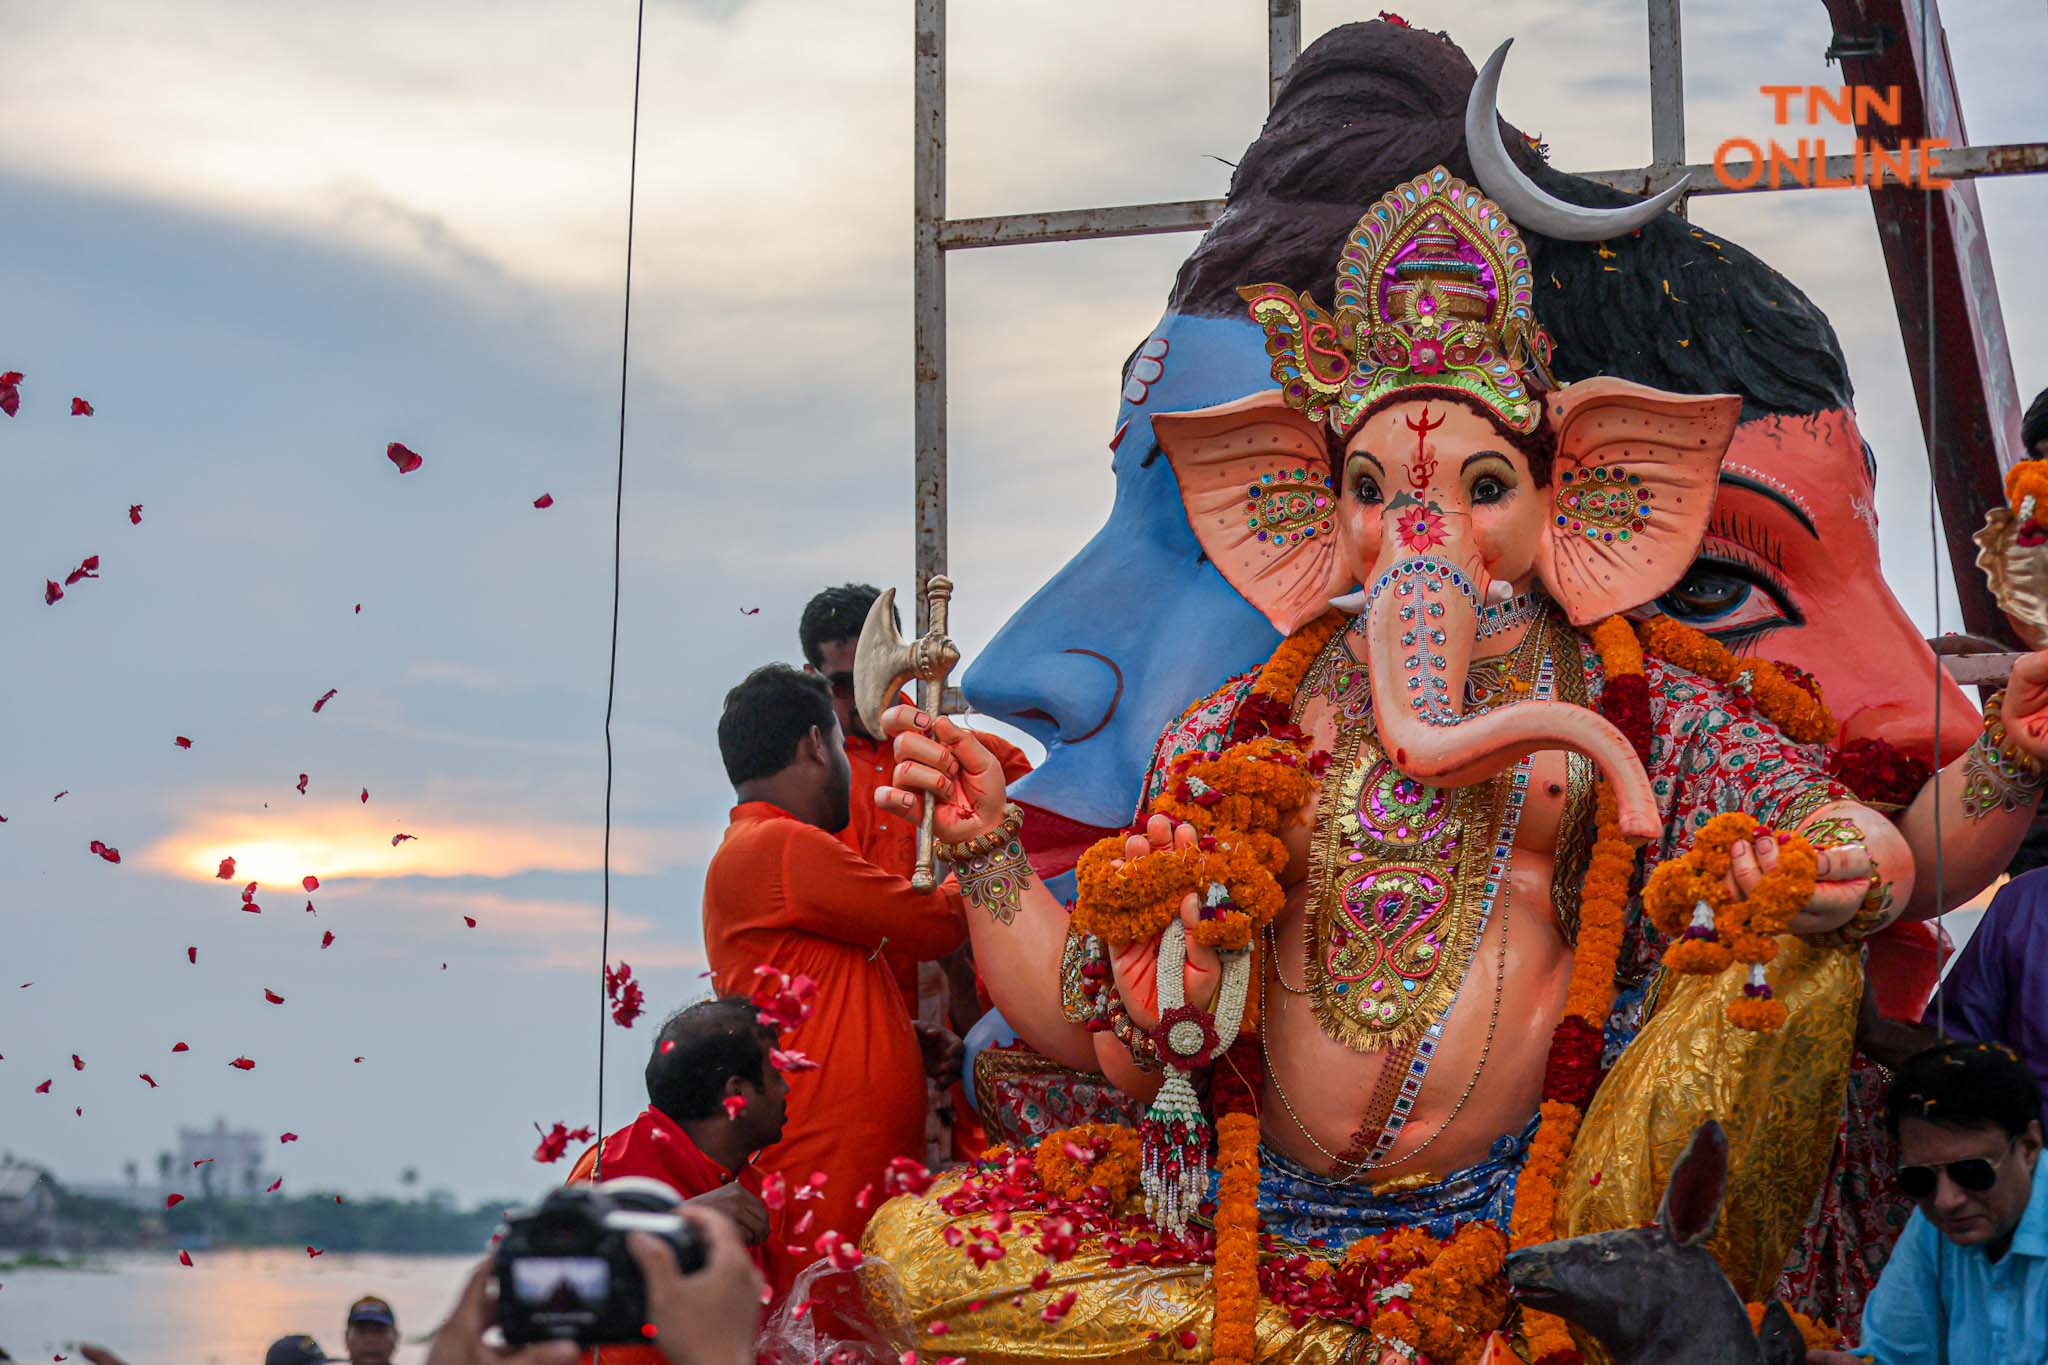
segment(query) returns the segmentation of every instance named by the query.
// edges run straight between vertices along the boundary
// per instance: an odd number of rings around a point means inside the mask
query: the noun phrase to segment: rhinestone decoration
[[[1562,471],[1555,499],[1555,526],[1566,531],[1602,542],[1626,542],[1644,530],[1653,493],[1642,485],[1640,475],[1598,465],[1592,469]]]
[[[1246,486],[1246,525],[1260,541],[1276,547],[1294,545],[1331,532],[1336,500],[1331,478],[1299,467],[1265,474]]]

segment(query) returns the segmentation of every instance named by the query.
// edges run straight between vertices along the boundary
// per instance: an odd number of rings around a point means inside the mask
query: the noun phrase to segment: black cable
[[[645,0],[637,0],[629,184],[616,465],[609,666],[604,724],[606,767],[605,773],[600,972],[600,1003],[597,1092],[597,1147],[592,1180],[601,1180],[605,1128],[603,1114],[608,1001],[607,990],[614,757],[612,725],[616,686],[621,570],[623,487],[630,339],[631,290],[637,170],[637,148],[644,27]]]

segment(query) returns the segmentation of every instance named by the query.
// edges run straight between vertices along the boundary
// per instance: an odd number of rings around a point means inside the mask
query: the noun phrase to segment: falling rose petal
[[[108,863],[119,864],[121,860],[119,850],[99,840],[92,840],[89,845],[89,850]]]
[[[178,1259],[181,1266],[188,1267],[194,1266],[188,1251],[180,1250],[178,1254]]]
[[[280,1135],[279,1140],[281,1144],[295,1142],[299,1140],[299,1136],[295,1133],[287,1132]]]
[[[318,915],[312,900],[308,900],[305,906],[305,913]]]
[[[408,474],[415,471],[423,465],[423,458],[401,443],[392,442],[387,445],[387,457],[397,468],[399,473]]]
[[[81,1057],[77,1054],[71,1054],[71,1060],[75,1071],[81,1072],[85,1069],[85,1065]]]
[[[364,1058],[363,1056],[357,1056],[353,1058],[353,1064],[359,1064],[363,1062]]]
[[[218,879],[227,880],[232,880],[235,874],[236,860],[232,857],[228,857],[221,860],[216,874]]]
[[[587,1127],[571,1130],[558,1120],[550,1130],[543,1131],[538,1124],[534,1124],[535,1130],[542,1134],[541,1141],[534,1151],[533,1158],[537,1163],[550,1164],[564,1157],[570,1142],[588,1142],[594,1135],[594,1131]]]
[[[753,608],[741,608],[740,613],[744,615],[753,616],[759,615],[761,608],[755,607]]]
[[[302,772],[298,776],[296,788],[300,795],[306,794],[309,778],[307,773]]]
[[[746,1100],[741,1096],[734,1095],[725,1097],[723,1105],[729,1119],[736,1119],[746,1107]]]
[[[263,993],[266,1001],[271,1004],[278,1005],[285,1003],[285,997],[266,987]]]
[[[474,917],[467,915],[463,915],[462,917],[467,927],[473,929],[477,926],[477,921]]]
[[[787,1196],[786,1177],[780,1172],[773,1172],[763,1177],[760,1196],[765,1207],[770,1210],[778,1210],[785,1206]]]
[[[181,735],[174,738],[174,744],[178,747],[185,750],[190,750],[192,746],[192,739]]]
[[[359,802],[366,804],[369,799],[369,795],[367,788],[363,788],[360,793]]]
[[[308,1245],[305,1249],[309,1258],[315,1258],[325,1253],[321,1250],[313,1247]]]
[[[641,987],[632,977],[630,965],[622,960],[616,969],[604,968],[604,984],[611,1003],[612,1018],[622,1027],[630,1028],[644,1008],[644,993]]]
[[[242,892],[242,898],[244,902],[252,901],[259,885],[258,882],[253,881],[245,885]]]
[[[393,835],[391,839],[391,846],[396,847],[401,843],[405,841],[416,841],[417,837],[408,833],[399,833]]]
[[[196,946],[191,946],[187,948],[188,961],[196,966]]]
[[[165,1204],[166,1209],[174,1208],[180,1203],[184,1202],[185,1198],[182,1194],[172,1193],[166,1197]]]
[[[244,1071],[254,1070],[256,1064],[253,1060],[245,1057],[238,1057],[228,1064],[233,1068]]]
[[[330,688],[313,703],[312,710],[314,714],[319,714],[327,703],[338,693],[338,689]]]
[[[307,875],[302,878],[302,888],[309,893],[318,890],[320,883],[316,875]]]
[[[192,1167],[195,1169],[206,1164],[211,1164],[215,1159],[211,1157],[197,1159],[192,1162]]]
[[[148,1073],[139,1073],[139,1079],[147,1083],[151,1089],[158,1088],[158,1085]]]
[[[15,416],[19,409],[20,401],[18,385],[21,379],[21,372],[9,371],[0,375],[0,412],[10,417]]]
[[[174,1044],[170,1050],[174,1053],[189,1052],[189,1045],[181,1041]]]
[[[95,413],[92,404],[82,397],[74,396],[71,401],[71,416],[91,416]]]
[[[320,946],[323,950],[331,945],[335,939],[335,935],[330,931],[326,931],[323,935]]]
[[[75,1116],[82,1117],[83,1112],[81,1107],[75,1107],[74,1112]]]
[[[770,1057],[771,1063],[777,1070],[794,1074],[817,1070],[821,1065],[800,1051],[794,1050],[771,1049]]]
[[[142,519],[141,514],[143,510],[143,504],[133,504],[128,507],[128,516],[132,524],[139,525]]]
[[[68,793],[68,788],[56,794],[51,798],[53,802],[63,799]]]
[[[46,604],[53,605],[64,597],[63,589],[53,580],[46,580],[45,595]]]
[[[1055,1323],[1063,1319],[1072,1308],[1078,1297],[1077,1291],[1069,1290],[1044,1307],[1040,1315],[1043,1320],[1049,1323]]]
[[[555,501],[550,493],[543,493],[540,497],[534,500],[533,507],[544,510],[553,506]]]
[[[258,914],[262,913],[262,909],[260,905],[252,901],[245,900],[241,906],[242,912]]]
[[[97,579],[100,565],[99,555],[86,556],[77,569],[68,573],[64,581],[64,586],[69,587],[84,579]]]
[[[49,1094],[53,1083],[53,1079],[47,1079],[34,1088],[36,1093],[41,1094]]]
[[[272,1193],[276,1192],[280,1189],[284,1179],[280,1177],[265,1188],[265,1193]]]
[[[353,614],[360,614],[362,609],[360,602],[354,606]]]

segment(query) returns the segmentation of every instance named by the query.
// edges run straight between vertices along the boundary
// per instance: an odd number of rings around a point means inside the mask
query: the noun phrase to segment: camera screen
[[[511,1286],[514,1295],[523,1306],[542,1314],[594,1314],[603,1307],[610,1289],[609,1267],[603,1259],[592,1257],[523,1257],[511,1262]]]

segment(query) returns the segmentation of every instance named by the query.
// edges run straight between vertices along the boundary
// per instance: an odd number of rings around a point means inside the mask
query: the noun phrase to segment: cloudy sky
[[[78,0],[10,11],[0,121],[0,368],[27,374],[0,439],[0,1145],[76,1179],[112,1179],[212,1118],[302,1138],[273,1157],[291,1189],[390,1190],[403,1167],[468,1199],[534,1192],[533,1124],[595,1117],[604,710],[633,6],[364,2],[343,8]],[[852,576],[902,583],[910,571],[910,5],[809,0],[653,0],[648,8],[619,662],[612,950],[638,968],[657,1013],[701,993],[701,873],[730,803],[711,738],[718,697],[750,666],[795,653],[794,616],[815,587]],[[1120,4],[953,5],[949,183],[955,215],[1218,195],[1264,113],[1264,6],[1253,0]],[[1106,443],[1121,359],[1157,318],[1188,237],[966,253],[951,262],[955,627],[969,653],[1096,527],[1110,497]],[[1853,362],[1864,427],[1879,453],[1885,560],[1903,601],[1934,626],[1923,449],[1866,197],[1846,192],[1702,201],[1696,219],[1769,257],[1831,311]],[[1430,5],[1470,54],[1517,36],[1502,106],[1570,168],[1641,164],[1649,153],[1644,18],[1635,0]],[[1735,1],[1686,11],[1690,148],[1770,131],[1757,84],[1830,80],[1822,6]],[[1951,16],[1950,42],[1976,142],[2042,137],[2034,64],[2048,21],[2036,0],[1985,0]],[[2048,186],[1987,183],[1982,191],[2022,391],[2048,383],[2040,275],[2021,256],[2048,207]],[[646,1027],[609,1033],[608,1124],[637,1108]],[[48,607],[41,588],[92,554],[103,568]],[[1377,9],[1309,2],[1310,35]],[[426,457],[403,477],[383,457],[395,439]]]

